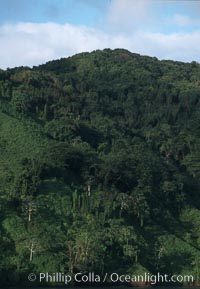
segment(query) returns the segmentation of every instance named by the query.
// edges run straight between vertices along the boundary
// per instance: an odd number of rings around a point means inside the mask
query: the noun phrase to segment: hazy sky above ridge
[[[160,59],[170,59],[190,62],[194,60],[200,62],[200,1],[162,0],[0,0],[0,68],[4,68],[25,65],[30,66],[40,64],[50,60],[69,56],[80,52],[108,48],[124,48],[136,53],[144,55],[156,56]]]

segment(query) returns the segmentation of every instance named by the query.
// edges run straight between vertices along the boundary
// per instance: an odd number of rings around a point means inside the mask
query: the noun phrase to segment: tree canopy
[[[52,61],[34,68],[20,67],[0,71],[0,279],[2,283],[10,285],[14,282],[24,282],[29,272],[73,272],[84,271],[109,272],[142,272],[177,274],[193,274],[198,283],[200,268],[200,200],[199,196],[200,178],[200,66],[197,62],[187,63],[171,61],[160,61],[155,58],[132,53],[123,49],[105,49]]]

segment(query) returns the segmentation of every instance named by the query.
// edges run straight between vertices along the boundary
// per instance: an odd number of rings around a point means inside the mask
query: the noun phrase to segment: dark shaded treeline
[[[79,54],[69,58],[52,61],[34,68],[22,67],[0,71],[0,277],[1,283],[24,282],[29,272],[70,272],[85,271],[130,273],[159,272],[169,274],[193,274],[197,282],[200,270],[200,199],[199,194],[200,180],[200,65],[195,62],[185,63],[170,61],[159,61],[155,58],[134,54],[122,49],[106,50]]]

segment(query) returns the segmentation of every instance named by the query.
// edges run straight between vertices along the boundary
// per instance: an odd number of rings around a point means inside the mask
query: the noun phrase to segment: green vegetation
[[[187,63],[168,61],[159,61],[155,58],[134,54],[122,49],[106,50],[80,54],[69,58],[58,60],[33,68],[21,67],[4,71],[0,70],[0,279],[2,283],[8,284],[25,281],[29,272],[71,272],[83,271],[131,273],[136,272],[144,272],[174,274],[193,274],[198,283],[200,268],[200,199],[199,195],[200,181],[200,65],[195,62]]]

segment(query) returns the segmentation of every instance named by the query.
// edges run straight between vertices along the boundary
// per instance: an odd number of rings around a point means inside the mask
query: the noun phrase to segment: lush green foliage
[[[5,283],[25,279],[28,272],[73,272],[80,271],[113,272],[158,272],[178,274],[193,274],[197,281],[200,270],[200,199],[199,195],[200,179],[200,65],[196,63],[185,63],[169,61],[159,61],[155,58],[145,57],[121,49],[107,50],[76,55],[70,58],[53,61],[32,69],[24,67],[0,71],[0,275],[0,279]]]

